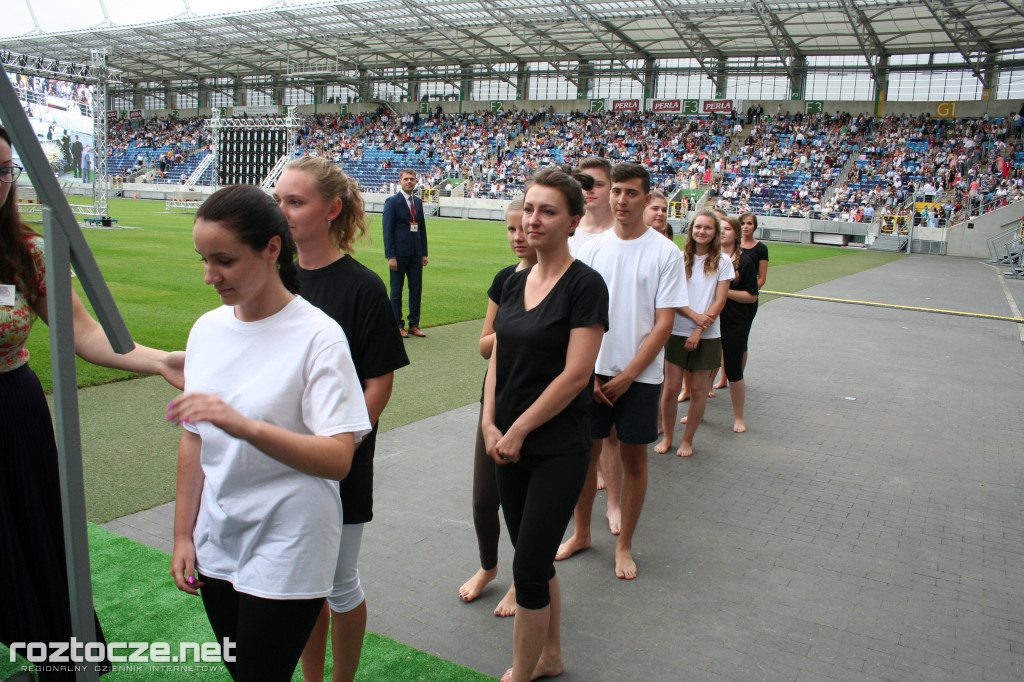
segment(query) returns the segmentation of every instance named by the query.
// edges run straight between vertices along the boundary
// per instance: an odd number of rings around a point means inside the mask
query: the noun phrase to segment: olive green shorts
[[[695,371],[700,370],[712,370],[718,368],[721,364],[721,338],[700,339],[696,349],[689,351],[685,348],[686,337],[672,335],[665,347],[665,359],[670,362],[681,367],[685,370]]]

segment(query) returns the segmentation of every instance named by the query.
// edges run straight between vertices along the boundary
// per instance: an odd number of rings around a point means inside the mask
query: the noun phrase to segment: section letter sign
[[[702,103],[702,113],[707,114],[715,113],[716,114],[728,114],[732,112],[733,108],[733,101],[728,99],[724,99],[720,100],[704,100]]]
[[[621,111],[633,111],[640,112],[640,99],[632,99],[630,100],[613,100],[612,111],[616,112]]]
[[[652,100],[652,106],[651,111],[654,113],[682,113],[682,101],[678,99],[673,100]]]

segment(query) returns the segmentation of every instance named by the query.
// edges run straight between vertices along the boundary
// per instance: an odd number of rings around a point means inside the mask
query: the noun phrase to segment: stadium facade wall
[[[967,101],[930,101],[926,102],[894,101],[881,102],[882,115],[929,115],[933,117],[952,118],[980,117],[986,114],[999,118],[1016,113],[1024,100],[990,100]],[[551,107],[555,113],[564,114],[588,110],[591,100],[557,100],[499,101],[504,110],[514,109],[531,111]],[[783,113],[806,112],[808,100],[732,100],[738,110],[745,112],[748,107],[762,105],[766,114],[774,115],[781,104]],[[349,113],[371,114],[379,105],[373,102],[342,105],[301,105],[295,108],[299,114],[338,114],[343,106],[347,106]],[[826,112],[845,112],[861,115],[873,115],[877,103],[869,101],[822,100],[821,109]],[[491,101],[428,102],[432,112],[439,103],[444,113],[468,113],[488,110],[493,106]],[[144,118],[169,116],[176,110],[179,117],[212,116],[212,108],[156,109],[143,110]],[[400,102],[390,104],[398,113],[412,113],[419,110],[419,103]],[[228,116],[233,115],[235,107],[226,107],[223,112]]]

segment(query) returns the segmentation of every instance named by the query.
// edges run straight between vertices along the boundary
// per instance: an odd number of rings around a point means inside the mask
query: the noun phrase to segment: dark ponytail
[[[196,213],[195,219],[216,222],[233,231],[241,241],[257,251],[263,251],[273,236],[280,236],[281,248],[277,261],[279,275],[285,288],[293,294],[299,293],[299,284],[295,262],[296,250],[286,219],[274,199],[258,187],[251,185],[232,185],[217,191],[206,200]]]

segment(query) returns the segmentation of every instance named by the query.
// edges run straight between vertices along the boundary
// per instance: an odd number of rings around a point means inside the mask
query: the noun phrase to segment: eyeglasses
[[[0,167],[0,182],[13,183],[20,177],[24,169],[20,166],[16,165],[10,165],[12,166]]]

